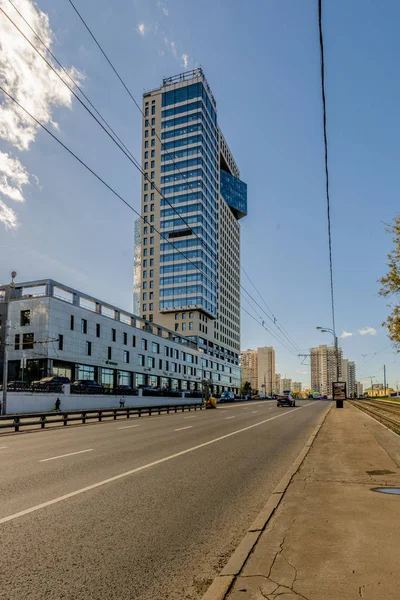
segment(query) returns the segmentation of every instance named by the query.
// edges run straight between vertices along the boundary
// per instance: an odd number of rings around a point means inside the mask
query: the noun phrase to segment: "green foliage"
[[[400,293],[400,213],[394,219],[392,224],[387,227],[387,231],[393,234],[393,239],[394,247],[388,255],[388,271],[386,275],[379,280],[381,286],[379,294],[384,297],[388,297],[395,296],[396,298],[396,303],[391,305],[392,311],[388,316],[386,320],[383,324],[387,329],[389,338],[400,351],[400,306],[397,302],[398,296]]]
[[[242,388],[242,393],[250,395],[252,392],[251,386],[250,382],[246,381],[243,385]]]

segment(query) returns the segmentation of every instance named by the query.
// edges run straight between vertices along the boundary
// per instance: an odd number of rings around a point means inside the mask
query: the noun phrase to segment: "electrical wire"
[[[330,283],[332,319],[333,331],[336,332],[335,323],[335,309],[334,288],[333,271],[332,248],[331,221],[331,208],[329,188],[328,146],[327,127],[326,106],[325,79],[324,47],[322,25],[322,0],[318,0],[318,16],[319,34],[320,56],[321,90],[322,97],[323,119],[324,151],[326,195],[327,209],[328,233],[329,259]]]
[[[78,17],[86,29],[103,56],[126,91],[136,107],[139,111],[144,119],[148,120],[142,109],[116,68],[105,51],[87,23],[87,22],[76,7],[72,0],[68,0]],[[279,325],[278,321],[254,285],[245,271],[242,266],[243,271],[249,279],[266,306],[273,316],[272,320],[274,324],[281,332],[289,342],[291,344],[300,352],[301,350],[297,344],[293,340],[284,327]],[[175,159],[171,153],[165,148],[165,144],[159,136],[157,132],[154,133],[160,143],[161,147],[172,161],[175,166],[176,164]],[[187,181],[187,177],[185,173],[181,171],[179,167],[175,168],[183,177]],[[187,182],[189,187],[194,190],[190,182]],[[244,287],[241,285],[239,286],[247,293]]]

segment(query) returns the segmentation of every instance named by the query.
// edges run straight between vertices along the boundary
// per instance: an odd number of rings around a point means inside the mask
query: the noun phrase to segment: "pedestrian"
[[[55,409],[58,413],[60,410],[60,408],[61,402],[58,396],[55,403]]]
[[[123,408],[125,405],[125,400],[121,398],[119,402],[120,408]]]

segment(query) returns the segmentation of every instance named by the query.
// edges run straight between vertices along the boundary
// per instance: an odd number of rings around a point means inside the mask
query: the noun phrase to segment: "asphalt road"
[[[193,600],[201,598],[214,577],[222,568],[279,481],[299,453],[328,406],[328,402],[298,401],[298,408],[277,408],[275,401],[221,406],[216,410],[147,417],[1,437],[0,443],[0,545],[0,598],[10,600],[126,600]]]

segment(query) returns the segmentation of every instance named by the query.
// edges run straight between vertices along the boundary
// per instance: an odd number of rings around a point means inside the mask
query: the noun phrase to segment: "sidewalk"
[[[398,600],[400,596],[400,496],[373,492],[372,488],[380,486],[400,487],[400,438],[360,411],[346,403],[344,410],[332,408],[302,465],[292,480],[278,507],[262,533],[226,597],[230,600],[351,600],[362,598],[366,600]]]

